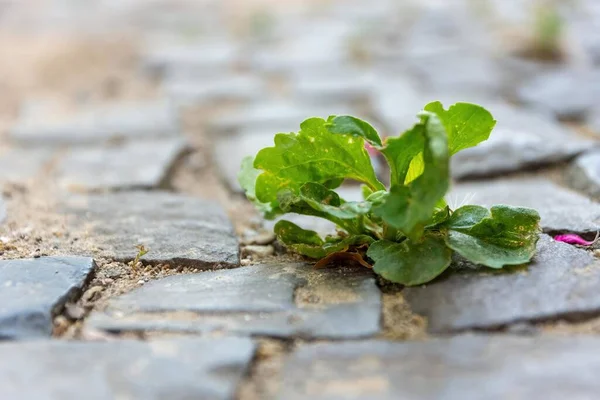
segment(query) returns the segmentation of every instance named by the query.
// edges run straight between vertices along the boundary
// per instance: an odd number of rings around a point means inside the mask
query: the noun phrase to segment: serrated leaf
[[[440,236],[426,235],[422,242],[413,242],[409,240],[399,243],[384,240],[373,243],[366,254],[374,261],[373,270],[387,280],[409,286],[422,284],[430,281],[441,274],[451,264],[451,251]]]
[[[449,229],[446,241],[448,246],[471,262],[494,268],[501,268],[506,265],[517,265],[529,262],[535,253],[536,246],[540,230],[539,226],[540,218],[536,210],[525,208],[500,205],[492,207],[489,211],[483,207],[477,206],[466,206],[456,210],[447,223]]]
[[[448,134],[448,144],[451,155],[455,154],[461,150],[474,146],[488,139],[496,123],[489,111],[479,105],[467,103],[457,103],[453,105],[446,111],[441,102],[437,101],[427,104],[424,109],[427,111],[435,113],[442,122]]]
[[[333,253],[347,250],[352,246],[368,245],[374,241],[371,237],[364,235],[353,235],[341,238],[328,238],[325,242],[315,231],[306,230],[289,221],[281,220],[276,223],[274,230],[278,240],[290,249],[298,253],[312,258],[319,259]]]
[[[344,115],[346,116],[335,116],[329,119],[327,123],[327,127],[331,133],[344,134],[362,137],[370,144],[377,147],[382,147],[382,142],[380,137],[376,130],[367,122],[356,117]]]
[[[261,172],[253,167],[254,160],[254,156],[247,156],[242,161],[241,168],[238,174],[238,181],[245,192],[246,196],[264,216],[266,219],[271,219],[277,215],[277,211],[268,203],[261,202],[256,198],[255,187],[256,179]]]
[[[301,186],[309,182],[324,184],[333,182],[337,183],[342,179],[352,179],[366,184],[375,191],[385,189],[382,183],[377,180],[362,138],[349,135],[333,134],[325,127],[326,121],[320,118],[312,118],[303,122],[299,133],[279,134],[275,135],[275,146],[263,149],[257,154],[254,163],[254,168],[264,171],[257,178],[255,187],[257,199],[264,203],[269,203],[273,207],[277,207],[277,195],[283,188],[298,194]]]
[[[382,218],[387,223],[393,227],[400,230],[407,236],[414,240],[422,234],[425,226],[430,219],[437,205],[447,191],[449,184],[449,158],[446,134],[445,130],[440,121],[435,114],[426,114],[422,123],[425,147],[424,152],[425,168],[423,174],[407,186],[399,184],[392,185],[390,192],[385,201],[381,206],[374,208],[374,212]]]

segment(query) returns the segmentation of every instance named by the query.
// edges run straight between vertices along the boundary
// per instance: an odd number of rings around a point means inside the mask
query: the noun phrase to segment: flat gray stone
[[[476,272],[455,273],[446,278],[421,287],[406,288],[402,293],[414,312],[427,317],[429,330],[433,332],[443,332],[485,328],[490,329],[523,322],[537,321],[565,317],[575,317],[600,312],[600,299],[597,295],[597,288],[600,283],[600,265],[594,263],[594,258],[590,253],[567,244],[555,241],[544,234],[538,243],[537,252],[531,264],[525,269],[510,273]]]
[[[129,293],[111,300],[105,312],[94,312],[87,321],[88,327],[110,331],[141,331],[145,330],[197,332],[223,331],[237,334],[285,337],[334,338],[353,338],[375,335],[379,330],[381,301],[379,290],[371,273],[366,270],[336,268],[317,270],[306,264],[281,264],[277,265],[258,265],[228,270],[204,272],[200,274],[172,276],[157,281],[153,281]]]
[[[569,177],[568,182],[572,187],[585,193],[597,200],[600,200],[600,152],[596,151],[579,156],[574,162],[569,172]]]
[[[30,399],[51,400],[83,398],[93,400],[128,399],[140,399],[157,400],[169,398],[175,400],[199,399],[216,400],[233,398],[237,387],[249,367],[255,348],[251,340],[243,338],[196,338],[145,342],[128,340],[108,342],[86,342],[44,341],[21,343],[0,344],[0,397],[6,399]]]
[[[54,316],[61,311],[65,303],[77,295],[92,272],[95,266],[94,262],[91,258],[79,257],[44,257],[35,259],[5,260],[0,261],[0,326],[0,339],[19,339],[49,337],[52,333],[52,321]]]
[[[545,232],[567,231],[582,233],[600,231],[600,204],[593,201],[572,190],[563,188],[545,179],[537,178],[528,178],[524,179],[504,179],[457,184],[446,198],[456,208],[462,204],[476,204],[489,207],[498,204],[503,204],[535,208],[541,216],[541,225]]]
[[[187,145],[184,139],[178,138],[165,138],[148,141],[133,141],[118,145],[98,147],[89,147],[73,149],[61,160],[58,168],[59,180],[62,186],[74,190],[90,190],[147,189],[158,187],[164,183],[171,168],[179,156],[183,152]]]
[[[325,73],[315,74],[297,73],[291,80],[291,94],[297,99],[314,104],[323,104],[327,112],[327,106],[333,103],[348,103],[365,101],[370,97],[373,77],[372,75],[353,70],[347,71],[339,70],[334,73],[329,74]]]
[[[597,145],[595,142],[579,138],[573,133],[559,125],[552,116],[532,111],[524,111],[502,104],[482,104],[490,110],[497,122],[496,126],[492,132],[489,140],[473,148],[467,149],[456,154],[452,160],[452,175],[458,178],[493,175],[566,160]]]
[[[267,90],[265,82],[257,76],[237,76],[233,75],[221,78],[209,80],[173,79],[165,83],[165,90],[169,97],[179,104],[188,105],[205,105],[213,102],[232,101],[238,101],[242,102],[259,100]]]
[[[595,100],[600,92],[600,86],[598,82],[599,74],[583,70],[557,70],[542,74],[529,81],[517,90],[517,100],[528,106],[553,113],[558,119],[582,120],[590,109],[595,105]]]
[[[0,182],[25,182],[36,177],[43,172],[44,168],[51,160],[54,154],[51,149],[29,149],[11,148],[0,155]]]
[[[64,200],[61,209],[69,218],[71,229],[78,232],[84,237],[89,237],[93,247],[86,247],[86,243],[81,243],[82,248],[76,250],[82,254],[100,256],[118,260],[132,260],[138,252],[136,246],[140,244],[151,250],[143,259],[149,262],[162,262],[174,264],[186,264],[198,267],[227,267],[238,266],[239,254],[237,239],[230,221],[224,210],[217,204],[213,202],[166,192],[153,192],[133,191],[83,196],[72,196]]]
[[[466,335],[457,337],[404,343],[379,341],[310,344],[299,348],[288,360],[284,368],[283,379],[278,398],[282,400],[310,399],[319,400],[350,399],[391,400],[401,399],[496,400],[506,399],[523,400],[537,398],[556,400],[568,398],[579,399],[595,398],[600,387],[594,372],[600,365],[600,339],[593,337],[553,337],[477,336]]]
[[[179,136],[181,134],[177,109],[171,103],[160,101],[114,104],[96,108],[83,110],[71,116],[57,120],[39,116],[34,119],[25,118],[17,122],[10,130],[10,136],[15,142],[31,146],[69,145],[105,142],[123,138],[128,139],[141,140],[150,138]]]

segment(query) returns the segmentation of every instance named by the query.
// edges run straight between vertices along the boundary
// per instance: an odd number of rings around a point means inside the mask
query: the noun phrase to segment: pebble
[[[258,259],[273,255],[275,251],[273,246],[269,245],[265,246],[255,245],[248,245],[242,248],[242,254],[251,256],[252,259]]]

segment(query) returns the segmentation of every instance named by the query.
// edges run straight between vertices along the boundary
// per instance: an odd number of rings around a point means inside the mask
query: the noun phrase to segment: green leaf
[[[263,149],[257,154],[254,163],[254,168],[264,171],[256,179],[256,198],[263,203],[269,203],[273,208],[278,206],[277,194],[283,189],[287,189],[297,194],[301,186],[309,182],[324,184],[339,183],[343,179],[352,179],[367,184],[372,190],[381,190],[385,189],[384,185],[377,180],[369,156],[364,147],[364,140],[360,137],[348,135],[332,134],[326,127],[326,121],[319,118],[312,118],[303,122],[299,133],[279,134],[275,135],[275,146]]]
[[[448,110],[444,110],[443,105],[438,101],[427,104],[424,109],[427,111],[435,113],[442,122],[448,134],[448,144],[451,155],[455,154],[461,150],[474,146],[488,139],[496,123],[491,114],[484,108],[478,105],[467,103],[457,103],[451,106]]]
[[[254,156],[247,156],[242,161],[241,168],[238,174],[238,180],[247,197],[267,219],[271,219],[277,215],[277,211],[268,203],[261,202],[256,198],[255,187],[256,179],[261,172],[253,167],[254,160]]]
[[[334,116],[329,119],[327,123],[327,127],[331,133],[342,134],[357,136],[364,138],[371,145],[378,147],[382,147],[382,142],[380,137],[376,130],[367,122],[358,118],[351,116]]]
[[[275,225],[274,230],[278,240],[290,249],[298,253],[312,258],[319,259],[336,252],[345,251],[352,246],[370,245],[374,240],[370,237],[366,235],[353,235],[342,238],[338,237],[334,238],[328,238],[325,242],[315,231],[306,230],[286,220],[280,220]]]
[[[534,210],[526,208],[500,205],[492,207],[489,211],[483,207],[475,206],[466,206],[456,210],[447,223],[449,230],[446,240],[448,246],[473,263],[480,264],[493,268],[501,268],[506,265],[517,265],[529,262],[535,253],[536,246],[540,230],[539,226],[540,218],[538,213]]]
[[[400,136],[387,138],[385,147],[381,151],[390,167],[391,174],[390,181],[392,185],[404,184],[412,161],[417,155],[422,152],[425,145],[424,125],[421,123],[415,125],[412,129],[405,132]]]
[[[385,201],[381,206],[375,208],[374,212],[390,225],[395,228],[400,230],[407,236],[414,240],[421,236],[427,223],[431,218],[436,206],[445,194],[449,186],[449,158],[446,134],[445,130],[440,121],[435,114],[423,114],[423,131],[425,147],[424,153],[425,168],[423,173],[415,180],[406,186],[397,184],[392,185],[390,192]]]
[[[427,235],[422,242],[413,242],[409,240],[399,243],[384,240],[373,243],[366,254],[375,262],[373,270],[387,280],[409,286],[422,284],[430,281],[441,274],[451,264],[451,251],[440,236]]]

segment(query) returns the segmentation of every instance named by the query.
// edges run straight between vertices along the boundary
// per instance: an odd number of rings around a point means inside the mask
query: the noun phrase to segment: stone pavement
[[[55,88],[22,83],[14,72],[6,87],[19,93],[0,104],[0,222],[0,398],[5,399],[426,399],[592,399],[600,389],[595,373],[600,364],[600,251],[553,241],[555,233],[578,233],[591,240],[600,229],[600,38],[600,9],[594,0],[580,0],[566,7],[557,1],[322,0],[275,2],[271,0],[121,1],[102,0],[91,3],[48,1],[43,6],[15,1],[0,14],[0,54],[7,56],[27,37],[64,44],[46,51],[49,59],[31,73],[55,84]],[[532,265],[499,271],[481,270],[456,259],[455,272],[422,287],[404,288],[378,280],[369,270],[344,265],[318,270],[282,248],[271,232],[273,222],[263,221],[241,195],[236,175],[242,158],[272,143],[274,133],[296,130],[305,117],[349,113],[370,120],[383,135],[395,135],[412,125],[415,113],[427,102],[438,99],[447,104],[460,100],[480,103],[490,109],[499,122],[489,142],[461,153],[453,162],[455,183],[447,199],[451,205],[502,203],[533,207],[541,213],[543,233]],[[302,222],[323,233],[332,226],[302,217]],[[340,189],[347,200],[357,196],[357,188],[349,184]],[[559,39],[545,43],[556,29]],[[110,44],[98,39],[116,36]]]

